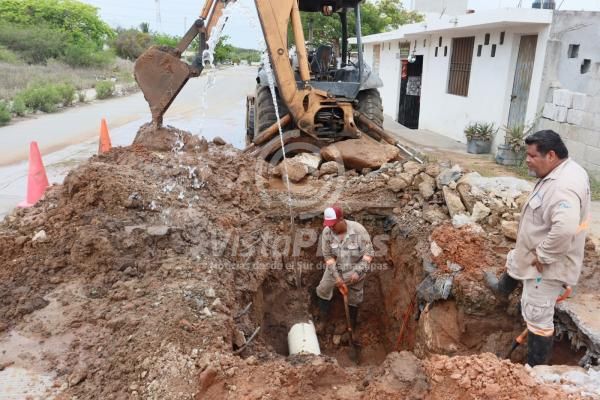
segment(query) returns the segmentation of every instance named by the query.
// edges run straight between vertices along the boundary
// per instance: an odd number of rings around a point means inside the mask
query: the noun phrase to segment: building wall
[[[377,42],[365,44],[365,49],[364,58],[367,64],[374,65],[374,54],[373,50],[376,44],[381,46],[379,74],[384,84],[379,90],[382,98],[384,111],[385,114],[392,117],[396,120],[398,112],[399,101],[401,65],[400,52],[400,42],[398,40],[383,42]]]
[[[384,112],[396,119],[398,114],[400,85],[401,65],[399,41],[391,41],[383,43],[382,48],[380,70],[380,76],[384,83],[384,87],[380,88],[380,92],[382,97],[384,108]]]
[[[429,13],[443,13],[447,15],[460,15],[465,13],[468,7],[468,0],[413,0],[411,4],[413,10]]]
[[[559,133],[564,140],[573,158],[580,163],[596,178],[600,180],[600,24],[600,12],[556,11],[554,15],[546,56],[547,62],[544,67],[541,94],[538,105],[541,115],[537,125],[537,129],[552,129]],[[569,45],[579,45],[577,57],[569,58]],[[583,74],[581,68],[585,59],[590,60],[589,70]]]
[[[424,55],[424,67],[422,87],[421,110],[419,127],[437,132],[462,142],[466,140],[463,133],[464,127],[471,122],[479,121],[486,122],[494,122],[499,128],[506,124],[510,107],[510,97],[512,90],[520,39],[523,34],[538,34],[538,41],[529,97],[537,105],[543,67],[543,57],[538,57],[538,54],[544,54],[547,33],[547,28],[532,25],[530,28],[482,30],[461,33],[455,32],[451,35],[442,35],[442,45],[438,51],[438,57],[434,57],[435,48],[439,43],[439,34],[430,38],[430,44],[421,50]],[[468,96],[464,97],[447,93],[447,84],[449,77],[449,66],[452,48],[452,38],[475,36]],[[528,107],[525,121],[532,121],[536,111],[535,107]],[[502,142],[504,135],[503,131],[499,130],[494,146]],[[490,33],[490,43],[484,46],[485,33]],[[501,31],[505,32],[504,44],[500,45],[499,41]],[[496,44],[496,56],[491,58],[492,44]],[[482,45],[482,55],[477,57],[478,45]],[[444,57],[444,46],[448,47],[447,55]]]

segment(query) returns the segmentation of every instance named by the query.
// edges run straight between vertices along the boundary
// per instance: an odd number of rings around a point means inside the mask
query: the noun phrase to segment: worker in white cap
[[[344,220],[342,208],[334,206],[324,209],[324,228],[321,243],[321,247],[326,267],[322,278],[316,289],[319,305],[319,321],[317,325],[317,333],[322,333],[328,318],[331,301],[335,288],[343,283],[347,284],[350,318],[354,329],[358,316],[358,307],[363,300],[364,279],[374,256],[373,244],[367,231],[359,222]]]

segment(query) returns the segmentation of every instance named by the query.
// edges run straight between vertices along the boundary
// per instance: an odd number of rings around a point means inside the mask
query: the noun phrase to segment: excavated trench
[[[381,364],[387,354],[395,349],[394,337],[398,324],[397,317],[386,312],[387,307],[393,303],[398,309],[407,307],[410,302],[410,295],[406,295],[406,290],[394,290],[381,283],[405,271],[402,280],[414,281],[409,270],[416,271],[415,268],[402,269],[395,266],[401,263],[402,255],[415,254],[415,240],[391,240],[391,235],[383,229],[385,216],[365,215],[359,219],[372,235],[378,238],[379,254],[373,262],[373,268],[365,282],[364,300],[359,309],[358,325],[355,333],[361,344],[361,365]],[[269,274],[253,297],[253,318],[257,325],[261,325],[261,339],[277,354],[288,356],[287,334],[294,324],[299,322],[318,321],[317,299],[314,290],[323,275],[322,259],[317,256],[317,248],[316,244],[304,252],[300,260],[289,260],[288,268],[278,269]],[[353,363],[348,356],[349,344],[342,296],[335,290],[330,313],[330,317],[324,333],[318,337],[322,354],[336,358],[341,365],[349,365]],[[321,229],[318,225],[313,223],[303,229]],[[394,262],[391,254],[400,254]],[[302,268],[301,276],[295,272]]]
[[[427,275],[424,267],[428,259],[429,243],[429,230],[417,225],[396,225],[390,230],[387,216],[363,214],[355,216],[379,243],[374,247],[381,250],[374,261],[375,268],[369,273],[365,284],[364,301],[361,305],[355,334],[361,345],[360,365],[379,365],[391,351],[410,350],[421,358],[431,354],[464,355],[485,352],[491,352],[503,356],[522,329],[521,321],[516,304],[519,296],[515,294],[511,304],[489,306],[485,311],[471,303],[476,301],[460,291],[475,284],[474,292],[486,290],[481,282],[474,282],[454,288],[449,298],[428,304],[417,298],[416,289]],[[244,298],[253,303],[251,315],[254,326],[262,327],[257,342],[269,351],[288,357],[287,335],[291,327],[298,322],[318,321],[318,309],[314,290],[322,276],[322,259],[317,256],[316,244],[296,259],[285,259],[285,267],[269,272],[257,291]],[[336,292],[333,299],[329,322],[324,333],[318,336],[322,354],[333,357],[343,366],[355,365],[351,359],[342,296]],[[552,364],[575,365],[585,352],[572,350],[568,340],[556,341]],[[513,362],[524,362],[526,352],[525,345],[513,352]],[[302,228],[321,229],[318,221],[311,221]]]

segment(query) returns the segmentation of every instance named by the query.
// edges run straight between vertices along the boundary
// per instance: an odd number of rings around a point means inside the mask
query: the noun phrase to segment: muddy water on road
[[[209,70],[206,75],[190,81],[182,91],[165,117],[165,124],[189,131],[194,134],[203,136],[210,140],[218,135],[239,149],[245,146],[245,103],[246,95],[253,92],[255,85],[256,67],[237,67],[223,70]],[[96,153],[98,148],[97,137],[86,138],[84,131],[90,127],[82,125],[82,134],[74,136],[71,144],[45,155],[42,149],[42,155],[50,183],[61,183],[69,171]],[[27,160],[18,163],[0,167],[0,219],[21,201],[25,198],[27,179]],[[121,107],[121,103],[101,102],[102,108],[99,112],[106,117],[109,124],[110,134],[113,146],[126,146],[131,144],[140,126],[151,119],[149,111],[142,113],[143,117],[120,124],[111,124],[111,114],[123,114],[123,110],[113,109]],[[67,110],[60,115],[64,126],[80,123],[79,116]],[[132,114],[147,106],[142,96],[135,95],[138,100],[132,110]],[[99,125],[100,115],[97,120],[91,123]],[[31,136],[31,140],[39,140],[36,136]]]

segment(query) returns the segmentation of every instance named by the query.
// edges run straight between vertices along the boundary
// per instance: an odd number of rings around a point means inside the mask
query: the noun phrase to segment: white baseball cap
[[[324,221],[323,225],[329,227],[330,227],[336,224],[339,220],[343,219],[343,213],[340,207],[334,207],[336,206],[332,207],[329,207],[324,210]]]

